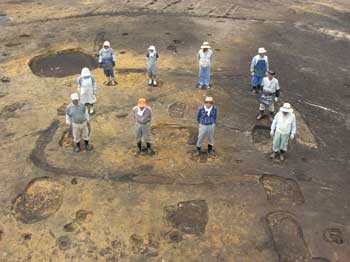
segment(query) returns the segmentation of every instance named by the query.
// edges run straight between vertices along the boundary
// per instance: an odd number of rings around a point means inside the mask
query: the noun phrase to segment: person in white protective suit
[[[89,69],[85,67],[86,68],[83,68],[81,72],[81,76],[77,78],[77,88],[80,94],[80,103],[84,104],[87,106],[89,114],[93,114],[94,112],[94,105],[96,102],[96,82],[95,78],[91,75],[91,73]]]
[[[277,114],[275,116],[271,126],[271,130],[270,134],[273,138],[273,153],[271,154],[271,158],[274,159],[278,153],[281,161],[285,160],[285,153],[287,150],[289,138],[294,140],[296,132],[296,119],[290,104],[285,102]]]

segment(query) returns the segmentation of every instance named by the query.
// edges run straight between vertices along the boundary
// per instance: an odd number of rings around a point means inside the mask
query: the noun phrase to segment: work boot
[[[208,155],[212,157],[216,156],[214,149],[213,151],[213,146],[209,144],[208,145]]]
[[[89,112],[91,114],[95,113],[94,112],[94,108],[95,107],[91,106]]]
[[[115,79],[112,79],[112,81],[110,81],[110,85],[115,86],[117,85],[117,81],[116,83]]]
[[[259,120],[263,118],[264,114],[264,110],[260,110],[258,115],[256,119]]]
[[[149,155],[153,155],[154,152],[152,148],[151,147],[151,143],[147,143],[147,154]]]
[[[280,156],[280,160],[283,161],[287,158],[285,156],[284,153],[286,153],[282,150],[281,149]]]
[[[153,86],[156,87],[157,86],[157,82],[154,78],[153,82]]]
[[[196,152],[192,155],[195,157],[199,157],[201,154],[201,148],[199,147],[197,147]]]
[[[149,79],[148,84],[150,86],[152,86],[153,82],[153,80],[151,79]]]
[[[210,89],[211,87],[210,83],[207,87],[207,89]]]
[[[135,155],[138,156],[141,154],[142,150],[142,142],[138,142],[137,145],[137,149]]]
[[[88,140],[84,140],[85,146],[86,151],[91,151],[92,150],[92,146],[90,145]]]
[[[275,159],[276,157],[276,152],[273,152],[270,156],[271,159]]]
[[[253,88],[251,92],[253,93],[251,94],[257,94],[257,93],[256,89]]]
[[[76,143],[73,149],[73,151],[77,153],[80,152],[80,143],[78,143],[80,142]]]
[[[270,111],[269,114],[269,120],[272,122],[274,119],[274,112]]]

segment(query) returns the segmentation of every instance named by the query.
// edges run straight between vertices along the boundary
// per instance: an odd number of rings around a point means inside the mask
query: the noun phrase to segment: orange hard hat
[[[138,106],[141,107],[145,107],[147,104],[147,102],[145,98],[140,98],[138,101]]]

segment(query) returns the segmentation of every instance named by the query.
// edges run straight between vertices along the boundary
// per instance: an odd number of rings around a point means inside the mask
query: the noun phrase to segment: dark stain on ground
[[[139,235],[135,234],[134,234],[130,236],[130,243],[131,249],[134,254],[143,255],[147,257],[157,257],[159,252],[159,249],[160,245],[158,240],[153,233],[148,233],[147,235],[143,237]]]
[[[36,179],[32,180],[27,186],[23,194],[17,197],[13,205],[13,211],[16,218],[20,221],[27,224],[34,223],[47,218],[53,214],[57,212],[61,205],[63,200],[64,185],[60,182],[46,177]]]
[[[180,202],[174,206],[166,206],[164,210],[165,212],[165,219],[169,225],[173,228],[178,230],[185,234],[187,234],[199,236],[205,233],[206,226],[208,222],[208,206],[205,200],[190,200],[192,201]]]
[[[82,222],[86,220],[89,215],[92,215],[92,213],[93,212],[84,210],[80,210],[76,212],[76,215],[75,220],[79,222]]]
[[[177,53],[177,47],[174,45],[169,45],[168,47],[167,45],[167,50],[171,51],[175,53]]]
[[[23,102],[17,102],[15,103],[14,103],[4,107],[0,112],[0,118],[8,119],[11,118],[15,117],[16,111],[21,109],[27,104]]]
[[[267,199],[274,204],[278,204],[283,205],[287,204],[296,205],[300,205],[304,203],[304,198],[302,193],[298,184],[295,180],[274,175],[264,175],[260,178],[260,182],[261,182],[267,195]]]
[[[71,178],[71,184],[73,185],[77,185],[78,183],[77,178],[73,178],[72,180]]]
[[[18,36],[21,38],[28,38],[32,36],[28,34],[27,34],[22,34]]]
[[[0,78],[0,82],[3,83],[7,83],[11,82],[11,79],[8,77],[3,76]]]
[[[311,258],[310,254],[305,242],[302,229],[295,217],[288,212],[280,211],[278,212],[273,212],[267,215],[267,220],[269,228],[271,232],[275,248],[279,256],[279,261],[284,262],[309,261]]]
[[[32,234],[31,233],[27,233],[23,235],[23,239],[27,241],[31,240],[32,238]]]
[[[268,140],[270,140],[270,128],[269,126],[261,125],[255,125],[253,129],[252,135],[253,133],[253,139],[254,143],[260,143],[264,142]]]
[[[56,241],[56,243],[60,250],[67,250],[71,248],[71,242],[68,236],[63,236],[59,237]]]
[[[19,42],[11,42],[4,45],[7,47],[15,47],[21,45],[21,43]]]
[[[29,65],[33,73],[38,76],[43,77],[55,77],[60,78],[69,76],[77,74],[80,74],[82,68],[87,67],[91,70],[95,69],[99,66],[97,60],[93,57],[80,51],[76,50],[66,50],[55,53],[42,55],[35,57],[30,61]]]
[[[342,231],[338,228],[329,228],[325,230],[323,234],[323,238],[326,242],[338,244],[342,244],[344,243],[344,239]]]
[[[169,105],[168,110],[169,116],[175,118],[183,118],[185,113],[186,108],[186,104],[181,102],[176,102],[174,103]]]
[[[165,236],[169,243],[178,243],[182,241],[183,239],[183,235],[180,231],[176,230],[172,230],[165,235]]]
[[[119,74],[123,74],[138,73],[142,73],[142,74],[147,72],[147,70],[143,68],[120,68],[115,71]]]

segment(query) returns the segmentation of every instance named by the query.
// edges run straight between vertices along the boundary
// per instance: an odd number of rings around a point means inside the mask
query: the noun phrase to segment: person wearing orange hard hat
[[[152,112],[151,107],[147,106],[147,102],[145,98],[140,98],[138,101],[138,105],[133,108],[134,117],[135,121],[135,133],[136,137],[137,149],[136,156],[140,155],[142,151],[142,137],[143,137],[146,143],[147,147],[147,154],[152,156],[154,152],[151,146],[152,144],[151,124],[152,116]]]

